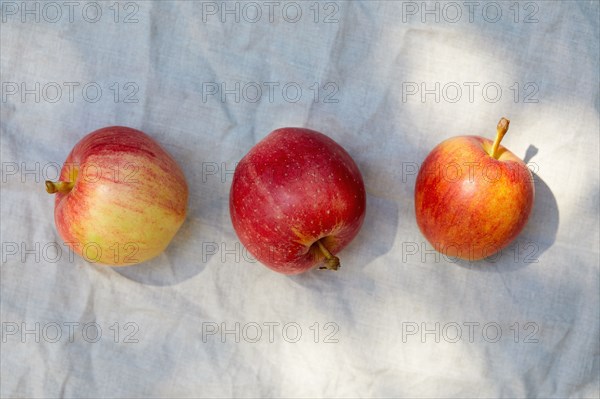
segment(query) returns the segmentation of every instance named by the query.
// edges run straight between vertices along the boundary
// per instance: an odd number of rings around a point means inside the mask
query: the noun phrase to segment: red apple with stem
[[[97,130],[82,138],[71,151],[62,168],[58,182],[45,181],[48,193],[55,194],[55,223],[60,236],[73,251],[91,262],[116,266],[126,266],[142,262],[161,254],[185,220],[188,197],[188,188],[183,172],[173,158],[153,138],[138,130],[120,126],[114,126]]]
[[[498,124],[496,137],[494,142],[485,138],[476,136],[462,136],[451,138],[441,143],[432,150],[421,165],[416,181],[415,192],[415,210],[417,223],[422,233],[436,250],[448,256],[469,260],[478,260],[495,254],[516,238],[526,224],[533,205],[534,195],[533,175],[523,161],[500,144],[509,126],[509,120],[503,117]]]
[[[363,222],[366,208],[366,195],[362,177],[358,168],[348,153],[335,141],[321,133],[309,129],[288,127],[275,130],[252,148],[236,167],[230,193],[230,213],[233,226],[241,242],[256,259],[275,271],[286,274],[297,274],[307,271],[317,264],[322,263],[321,269],[337,270],[340,265],[339,259],[334,255],[346,247],[357,234]]]

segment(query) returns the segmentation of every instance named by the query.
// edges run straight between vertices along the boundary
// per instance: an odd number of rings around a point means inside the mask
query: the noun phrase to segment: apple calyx
[[[317,240],[317,245],[320,250],[325,257],[324,266],[320,266],[319,269],[338,270],[340,266],[340,262],[339,258],[331,254],[331,253],[324,245],[321,240]]]
[[[497,160],[499,156],[498,149],[501,141],[508,130],[510,122],[507,118],[502,117],[499,122],[497,126],[497,132],[496,137],[489,155]]]
[[[64,182],[66,181],[53,182],[49,180],[45,181],[46,190],[49,194],[53,194],[58,192],[63,193],[67,193],[71,191],[74,186],[74,182]]]

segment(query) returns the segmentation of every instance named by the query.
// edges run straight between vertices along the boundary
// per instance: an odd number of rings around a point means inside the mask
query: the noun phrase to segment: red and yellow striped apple
[[[423,234],[434,248],[445,255],[473,261],[494,255],[516,238],[527,222],[534,201],[534,187],[532,174],[523,161],[499,143],[508,129],[509,121],[502,117],[497,127],[497,134],[494,142],[485,138],[476,136],[462,136],[451,138],[441,143],[432,150],[421,165],[416,181],[415,192],[415,208],[417,224]]]
[[[91,262],[116,266],[128,266],[148,260],[163,252],[182,224],[186,215],[188,196],[188,188],[183,172],[173,158],[154,140],[143,132],[128,127],[114,126],[97,130],[82,138],[71,151],[62,168],[58,182],[45,181],[48,193],[55,193],[55,223],[60,236],[73,251]]]
[[[286,274],[297,274],[307,271],[317,264],[322,263],[321,269],[338,270],[339,260],[335,255],[350,243],[357,234],[363,222],[366,208],[366,195],[361,174],[353,159],[342,147],[330,138],[316,131],[300,128],[282,128],[274,131],[253,147],[236,167],[230,193],[230,213],[233,226],[241,242],[256,259],[275,271]]]

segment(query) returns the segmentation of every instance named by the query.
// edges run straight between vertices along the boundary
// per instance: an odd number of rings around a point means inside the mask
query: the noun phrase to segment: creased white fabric
[[[165,2],[1,2],[1,230],[2,234],[1,305],[2,336],[0,394],[6,397],[590,397],[600,396],[599,301],[599,3],[595,1],[469,2]],[[325,132],[348,150],[362,171],[368,194],[368,212],[360,235],[340,255],[343,267],[337,272],[314,271],[288,278],[259,265],[241,248],[229,221],[228,197],[234,165],[261,137],[282,126],[304,126]],[[75,143],[89,131],[115,124],[141,129],[156,139],[182,164],[190,187],[189,217],[165,253],[146,264],[124,269],[104,268],[70,256],[53,224],[53,198],[44,192],[43,180],[53,177]],[[466,133],[493,137],[500,116],[511,118],[511,127],[503,143],[536,171],[536,201],[530,221],[516,241],[492,262],[455,262],[432,252],[417,228],[412,207],[416,170],[429,151],[445,138]]]

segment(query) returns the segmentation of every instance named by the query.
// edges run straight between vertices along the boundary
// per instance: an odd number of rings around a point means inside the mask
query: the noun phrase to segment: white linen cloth
[[[599,304],[599,5],[598,1],[458,2],[361,1],[335,2],[196,2],[192,1],[46,2],[1,1],[1,242],[1,397],[473,397],[598,397],[600,393]],[[337,272],[313,271],[289,278],[257,264],[240,245],[229,220],[228,197],[234,165],[262,137],[282,126],[303,126],[327,133],[351,154],[362,172],[368,194],[367,216],[359,236],[339,255],[343,267]],[[52,178],[76,142],[90,131],[109,125],[127,125],[147,132],[179,160],[190,185],[189,217],[167,250],[151,262],[123,269],[100,267],[70,254],[54,228],[53,197],[45,193],[43,180]],[[493,261],[455,262],[430,251],[414,220],[413,191],[417,167],[436,144],[454,135],[473,134],[493,138],[497,121],[504,115],[512,124],[502,144],[526,160],[537,175],[534,211],[523,233]]]

